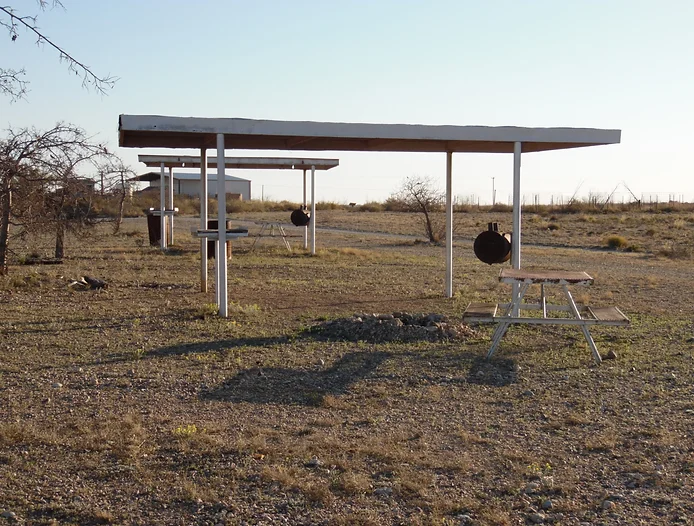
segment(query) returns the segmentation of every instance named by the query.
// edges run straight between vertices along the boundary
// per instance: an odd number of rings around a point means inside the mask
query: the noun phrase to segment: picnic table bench
[[[608,326],[629,326],[630,320],[618,307],[612,306],[595,307],[577,304],[568,288],[573,285],[591,285],[595,281],[587,272],[575,271],[502,269],[499,276],[500,282],[514,285],[514,294],[510,303],[494,304],[472,302],[467,307],[463,315],[463,322],[498,323],[492,337],[492,344],[487,354],[487,360],[494,354],[510,324],[563,325],[575,325],[580,327],[592,352],[595,362],[599,364],[602,360],[588,327],[597,325]],[[548,303],[545,288],[549,286],[559,286],[563,294],[564,303]],[[540,285],[540,297],[538,302],[525,302],[526,293],[531,285]],[[527,315],[522,311],[540,311],[540,315]]]
[[[216,229],[197,229],[193,228],[195,229],[191,229],[191,234],[198,238],[205,238],[209,240],[215,240],[219,239],[219,231]],[[227,241],[232,239],[236,239],[242,237],[248,237],[248,230],[241,228],[234,229],[227,229],[225,237]]]

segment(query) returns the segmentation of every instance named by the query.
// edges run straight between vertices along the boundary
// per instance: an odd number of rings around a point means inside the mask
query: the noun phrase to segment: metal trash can
[[[160,215],[154,215],[159,210],[152,209],[148,209],[144,211],[147,215],[147,220],[149,243],[152,246],[159,246],[161,239],[161,220]],[[167,237],[167,245],[170,240],[169,237],[168,228],[166,233]]]
[[[480,261],[488,264],[503,263],[509,260],[511,256],[511,234],[498,232],[498,223],[488,223],[488,230],[479,234],[475,239],[473,248],[476,256]]]
[[[207,255],[208,259],[214,259],[216,256],[216,240],[207,240]],[[208,220],[207,225],[209,230],[218,230],[218,220]],[[232,249],[231,242],[226,242],[227,252],[227,257],[232,257]],[[226,230],[232,230],[231,221],[227,219],[226,224]]]
[[[305,206],[302,206],[298,209],[294,210],[291,214],[290,218],[293,225],[301,227],[302,226],[307,226],[310,222],[310,213],[307,211]]]

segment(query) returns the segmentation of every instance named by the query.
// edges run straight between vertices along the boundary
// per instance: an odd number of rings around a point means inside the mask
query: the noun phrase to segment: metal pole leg
[[[304,212],[306,211],[307,207],[307,189],[306,168],[303,171],[303,199],[302,204]],[[308,249],[308,227],[307,225],[303,227],[303,249],[306,250]]]
[[[200,152],[201,162],[201,182],[200,205],[200,229],[203,230],[207,229],[208,205],[207,197],[208,193],[207,166],[207,149],[202,147]],[[201,292],[207,292],[208,288],[208,242],[207,238],[200,238],[201,256],[200,277],[201,275]]]
[[[599,353],[596,345],[591,335],[587,326],[585,325],[581,325],[582,330],[585,338],[592,352],[595,361],[598,365],[602,363],[602,359]]]
[[[590,348],[595,361],[598,365],[602,363],[602,359],[597,348],[597,347],[586,324],[581,325],[581,329]],[[575,317],[580,320],[582,318],[575,302],[569,290],[567,285],[562,285],[562,288],[567,299],[572,312]]]
[[[279,230],[283,240],[285,246],[290,253],[291,251],[291,247],[286,237],[286,233],[282,225],[279,225]]]
[[[519,284],[517,296],[513,296],[512,300],[507,307],[502,318],[515,315],[513,313],[519,311],[521,303],[529,287],[529,283]],[[487,359],[490,359],[498,347],[505,333],[511,324],[508,322],[500,321],[500,322],[492,336],[492,344],[487,354]]]
[[[253,251],[256,244],[263,233],[267,225],[265,224],[263,224],[251,247],[250,251],[252,252]]]
[[[498,347],[505,333],[510,325],[510,323],[504,322],[500,322],[495,331],[492,338],[492,344],[486,357],[488,361],[492,356]]]

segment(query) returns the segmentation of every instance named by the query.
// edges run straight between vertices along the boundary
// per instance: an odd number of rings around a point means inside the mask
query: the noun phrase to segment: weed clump
[[[694,251],[691,247],[682,245],[671,245],[661,249],[658,253],[659,255],[673,260],[683,260],[694,259]]]
[[[229,311],[248,315],[255,315],[260,313],[261,309],[259,305],[255,304],[251,304],[243,305],[239,303],[233,302],[229,302],[228,307]]]
[[[217,305],[213,303],[208,303],[201,306],[196,312],[196,317],[202,319],[206,319],[209,317],[214,316],[218,314],[219,310]]]
[[[616,235],[612,235],[605,238],[605,243],[609,248],[613,249],[626,248],[629,244],[627,239],[622,236]]]

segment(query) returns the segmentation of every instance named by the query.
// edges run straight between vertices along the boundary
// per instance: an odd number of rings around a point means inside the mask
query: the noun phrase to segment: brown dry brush
[[[114,214],[114,222],[113,233],[118,234],[125,212],[125,202],[129,194],[130,186],[130,180],[137,174],[118,157],[114,155],[110,155],[105,159],[98,163],[97,170],[100,181],[99,197],[104,198],[116,199],[116,210]]]
[[[421,221],[423,232],[430,243],[439,244],[446,240],[446,192],[439,190],[431,177],[410,176],[404,180],[399,190],[391,195],[384,203],[382,210],[398,212],[405,212],[421,214]],[[460,203],[454,203],[453,211],[458,213],[469,212],[471,207]],[[459,228],[461,222],[454,215],[452,229],[453,237]]]
[[[411,176],[404,180],[400,189],[390,197],[391,205],[395,202],[399,203],[402,211],[421,213],[424,232],[431,243],[438,243],[445,239],[446,228],[445,221],[441,221],[440,217],[435,213],[443,211],[445,202],[445,193],[436,188],[432,179],[428,177]]]
[[[60,123],[50,130],[42,133],[34,128],[24,128],[17,131],[7,130],[6,137],[0,140],[0,274],[7,274],[7,260],[10,226],[20,226],[26,233],[52,231],[56,234],[56,257],[62,257],[64,249],[64,236],[66,231],[77,232],[93,223],[91,200],[85,179],[78,176],[78,170],[84,165],[94,167],[94,163],[111,155],[102,144],[97,143],[80,128],[72,125]]]

